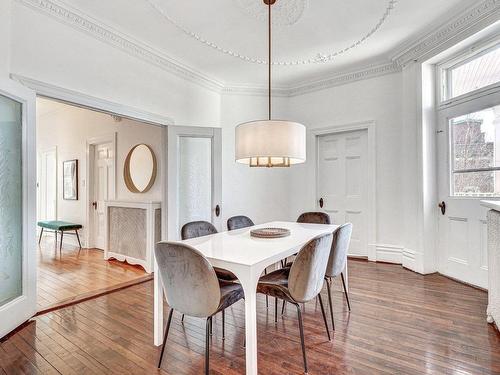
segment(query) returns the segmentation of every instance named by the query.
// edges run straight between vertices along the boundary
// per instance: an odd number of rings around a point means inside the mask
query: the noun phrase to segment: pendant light
[[[305,126],[299,123],[283,120],[272,120],[271,113],[272,106],[271,91],[271,70],[272,66],[271,53],[272,38],[271,27],[271,7],[277,0],[264,0],[264,4],[268,5],[268,119],[248,122],[240,124],[236,127],[235,134],[235,151],[236,161],[254,167],[288,167],[293,164],[303,163],[306,159],[306,131]]]

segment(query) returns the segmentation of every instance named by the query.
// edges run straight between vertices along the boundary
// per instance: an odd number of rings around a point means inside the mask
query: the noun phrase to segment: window
[[[445,85],[446,88],[443,97],[444,100],[451,99],[474,91],[496,83],[500,81],[500,43],[496,45],[466,58],[461,59],[453,65],[444,69]]]
[[[449,121],[451,141],[451,192],[453,196],[474,197],[483,197],[500,196],[500,105],[454,118]]]

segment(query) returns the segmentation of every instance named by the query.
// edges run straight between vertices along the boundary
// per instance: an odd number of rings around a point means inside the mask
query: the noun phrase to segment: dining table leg
[[[258,371],[257,356],[257,316],[256,312],[257,306],[256,300],[257,296],[256,290],[259,277],[261,272],[255,271],[257,272],[238,272],[237,275],[244,291],[245,305],[245,339],[246,361],[246,375],[257,375]]]

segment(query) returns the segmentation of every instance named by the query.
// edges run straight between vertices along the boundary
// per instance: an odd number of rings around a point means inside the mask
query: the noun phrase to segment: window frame
[[[438,89],[438,110],[444,109],[450,106],[469,101],[482,96],[487,95],[500,89],[500,81],[469,92],[455,97],[449,97],[452,88],[451,71],[471,61],[500,47],[500,35],[495,37],[476,43],[472,46],[464,49],[456,53],[446,60],[436,65],[436,69]]]

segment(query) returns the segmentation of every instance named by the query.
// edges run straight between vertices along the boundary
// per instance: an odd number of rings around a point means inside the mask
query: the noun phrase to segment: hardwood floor
[[[331,342],[327,341],[319,307],[313,302],[306,305],[304,314],[307,352],[311,374],[500,374],[500,334],[485,319],[487,296],[485,292],[458,283],[439,275],[422,276],[395,265],[350,261],[349,266],[351,300],[353,311],[349,314],[341,292],[334,293],[334,313],[337,329]],[[156,364],[160,350],[152,345],[153,309],[152,282],[148,282],[40,316],[0,345],[0,374],[41,373],[88,374],[157,374]],[[263,374],[299,374],[303,372],[298,326],[295,311],[290,307],[276,325],[273,319],[273,304],[266,310],[264,297],[260,296],[258,306],[259,371]],[[161,374],[201,374],[203,369],[204,339],[204,320],[186,317],[182,326],[179,315],[175,313]],[[211,349],[211,374],[243,374],[245,361],[244,340],[244,304],[240,301],[226,312],[226,341],[221,340],[221,317],[216,316]]]
[[[117,261],[104,261],[103,252],[96,249],[82,249],[78,257],[78,248],[64,242],[63,246],[62,259],[59,254],[59,249],[55,249],[53,237],[45,236],[38,250],[37,291],[37,301],[38,311],[42,311],[66,304],[98,294],[123,287],[131,283],[152,279],[151,276],[146,274],[142,268]]]

